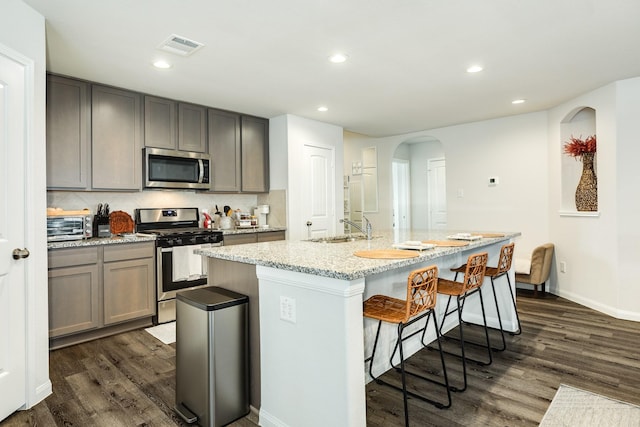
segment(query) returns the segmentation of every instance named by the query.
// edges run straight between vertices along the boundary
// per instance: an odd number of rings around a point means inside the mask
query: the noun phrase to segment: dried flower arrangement
[[[583,140],[572,136],[569,141],[565,142],[564,147],[564,153],[570,156],[575,157],[580,160],[584,153],[596,153],[596,135],[592,135]]]

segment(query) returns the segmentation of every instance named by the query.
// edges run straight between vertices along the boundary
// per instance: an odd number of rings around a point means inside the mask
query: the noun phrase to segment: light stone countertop
[[[67,241],[49,242],[47,244],[47,249],[75,248],[80,247],[85,247],[105,245],[122,244],[145,242],[149,241],[153,242],[157,238],[153,235],[143,235],[138,234],[125,237],[118,236],[99,238],[92,238],[88,239]]]
[[[248,228],[224,229],[213,229],[217,231],[222,231],[224,236],[225,235],[243,234],[258,233],[273,232],[282,231],[286,231],[286,227],[271,227],[267,228],[253,227]]]
[[[94,238],[79,240],[51,242],[47,242],[47,248],[50,249],[71,248],[118,244],[133,243],[149,241],[155,241],[156,237],[155,235],[139,233],[134,235],[123,237],[119,236],[115,236],[107,238]],[[224,235],[246,234],[255,233],[286,231],[286,227],[272,227],[268,228],[249,228],[222,230],[220,229],[213,229],[216,231],[222,231]]]
[[[504,234],[504,237],[494,237],[471,241],[469,245],[461,247],[438,247],[421,251],[418,257],[406,259],[368,259],[355,256],[354,252],[362,250],[383,249],[392,249],[393,244],[413,240],[447,240],[447,236],[461,232],[475,232],[466,230],[410,232],[394,238],[393,233],[375,232],[372,240],[359,240],[341,243],[327,243],[307,241],[276,241],[196,250],[194,253],[213,258],[271,267],[286,270],[345,280],[352,280],[394,269],[420,263],[425,261],[500,242],[505,242],[522,234],[518,232],[491,232]]]

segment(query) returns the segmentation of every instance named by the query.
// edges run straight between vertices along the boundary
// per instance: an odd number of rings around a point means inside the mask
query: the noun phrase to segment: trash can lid
[[[208,286],[177,293],[177,300],[184,302],[190,305],[205,311],[213,311],[242,304],[248,303],[249,299],[248,296],[223,288],[215,286]]]

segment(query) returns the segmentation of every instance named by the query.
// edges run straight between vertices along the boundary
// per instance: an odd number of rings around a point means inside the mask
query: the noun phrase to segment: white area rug
[[[566,426],[573,426],[588,427],[593,426],[604,427],[608,426],[615,427],[640,427],[640,407],[580,389],[561,384],[539,426],[545,427]]]
[[[176,342],[176,325],[175,321],[173,322],[166,323],[151,327],[144,330],[164,343],[165,344],[170,344]]]

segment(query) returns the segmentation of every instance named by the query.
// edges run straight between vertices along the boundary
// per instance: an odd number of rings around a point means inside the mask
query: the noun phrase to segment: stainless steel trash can
[[[248,296],[219,287],[209,286],[177,293],[176,309],[176,412],[188,423],[197,423],[204,427],[225,425],[249,413],[248,304]]]

